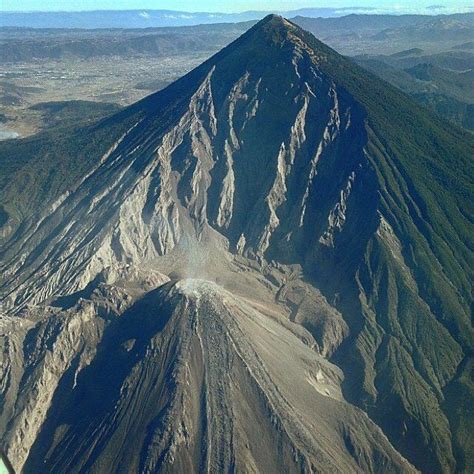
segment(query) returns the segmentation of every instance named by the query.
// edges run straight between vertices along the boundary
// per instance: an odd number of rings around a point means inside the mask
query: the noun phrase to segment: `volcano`
[[[472,307],[474,139],[419,107],[411,99],[343,57],[294,24],[278,16],[269,16],[199,67],[165,89],[97,123],[53,137],[47,134],[20,142],[4,160],[10,177],[0,195],[3,212],[0,293],[4,304],[0,324],[3,347],[0,388],[2,446],[15,468],[24,472],[439,472],[468,471],[472,463],[473,347]]]

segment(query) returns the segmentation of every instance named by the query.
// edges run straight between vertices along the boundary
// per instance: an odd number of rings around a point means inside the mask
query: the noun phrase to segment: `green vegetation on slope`
[[[440,60],[438,55],[415,57],[401,55],[380,56],[358,56],[354,58],[358,64],[413,97],[420,103],[456,124],[469,130],[474,130],[474,76],[471,65],[466,65],[468,70],[449,70],[449,64],[441,66],[436,63]],[[407,67],[404,63],[409,61],[413,63]]]
[[[360,301],[354,296],[344,304],[346,312],[359,313],[352,316],[353,320],[362,320],[362,329],[345,347],[345,353],[359,359],[360,373],[344,365],[343,354],[338,358],[348,374],[347,386],[354,394],[354,401],[367,400],[365,407],[387,432],[395,445],[419,467],[430,472],[452,472],[456,463],[450,446],[457,427],[448,424],[447,413],[442,411],[443,389],[454,376],[463,355],[472,351],[474,340],[471,318],[474,234],[474,139],[471,134],[448,124],[419,106],[406,95],[337,54],[308,34],[300,31],[299,35],[321,58],[319,67],[352,95],[366,110],[369,139],[368,154],[377,177],[377,186],[380,198],[379,211],[388,221],[400,243],[401,255],[396,259],[392,247],[376,234],[368,243],[365,254],[359,256],[360,262],[353,275]],[[463,457],[473,457],[467,444],[458,443],[460,448],[453,451],[460,469]],[[338,248],[338,261],[355,258],[347,248]],[[388,419],[387,414],[397,412],[397,406],[400,414],[400,421]],[[465,406],[461,405],[462,418],[469,416]],[[338,288],[342,292],[350,293],[350,288]]]
[[[61,127],[73,125],[77,127],[80,124],[89,124],[95,122],[104,117],[119,111],[121,108],[119,105],[111,103],[94,102],[88,101],[77,100],[73,101],[68,101],[46,102],[37,104],[30,107],[30,109],[40,112],[42,114],[45,127]]]
[[[104,119],[90,125],[69,123],[62,127],[57,127],[25,139],[0,141],[0,203],[3,216],[1,220],[4,224],[8,221],[13,229],[39,211],[43,210],[63,193],[71,189],[97,162],[127,129],[129,121],[121,121]],[[66,114],[66,122],[72,121],[73,117]]]

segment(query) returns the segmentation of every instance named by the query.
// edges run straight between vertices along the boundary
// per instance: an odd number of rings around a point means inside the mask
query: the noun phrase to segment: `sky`
[[[373,8],[377,11],[384,12],[426,11],[440,13],[444,10],[448,12],[474,10],[474,0],[447,0],[439,2],[431,0],[385,0],[354,0],[352,4],[347,0],[322,0],[318,1],[278,0],[222,0],[218,1],[206,0],[0,0],[0,11],[70,11],[95,10],[160,9],[166,9],[193,12],[199,11],[204,12],[235,12],[251,10],[263,10],[267,11],[290,10],[309,7],[334,7],[338,8],[352,6]],[[438,8],[429,8],[433,6]]]

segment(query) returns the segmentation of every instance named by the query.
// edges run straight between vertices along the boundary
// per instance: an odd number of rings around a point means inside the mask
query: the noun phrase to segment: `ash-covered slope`
[[[121,262],[146,260],[170,252],[183,237],[193,240],[212,228],[228,238],[232,250],[262,256],[268,249],[276,229],[280,234],[285,227],[309,228],[314,217],[307,213],[312,183],[316,178],[316,166],[322,155],[337,155],[336,149],[344,150],[349,159],[339,156],[332,194],[351,186],[351,175],[362,163],[365,134],[362,109],[317,68],[320,59],[295,35],[282,47],[279,42],[296,27],[274,17],[255,28],[182,80],[115,117],[115,121],[128,121],[130,126],[122,135],[111,141],[109,151],[96,162],[74,191],[61,196],[44,218],[20,229],[6,245],[5,285],[16,308],[24,301],[38,302],[60,291],[75,291],[86,285],[103,266]],[[276,215],[277,210],[281,213],[287,210],[285,220]]]
[[[15,419],[8,433],[12,438],[11,458],[26,460],[22,472],[156,472],[249,472],[409,472],[414,470],[394,449],[380,429],[361,411],[344,401],[340,388],[342,372],[314,351],[312,337],[297,324],[280,321],[281,314],[266,315],[249,302],[237,298],[213,282],[187,279],[167,283],[124,308],[105,311],[106,303],[116,301],[119,291],[103,285],[91,298],[66,312],[56,311],[55,316],[38,315],[35,323],[28,317],[14,337],[6,338],[20,386],[10,388],[21,392],[14,408],[24,405],[25,416]],[[35,339],[28,335],[28,326],[34,326]],[[2,322],[2,330],[14,322],[7,319]],[[37,423],[34,440],[28,436]]]
[[[472,137],[458,130],[450,130],[392,87],[368,74],[286,20],[271,15],[186,77],[96,126],[49,144],[33,165],[49,178],[33,189],[22,189],[26,168],[18,170],[1,194],[3,207],[11,217],[2,227],[1,291],[7,313],[17,314],[29,304],[64,305],[92,292],[105,269],[111,282],[121,278],[122,268],[156,269],[168,275],[224,280],[224,287],[239,295],[252,293],[253,284],[238,285],[234,277],[226,277],[222,262],[246,261],[237,273],[252,270],[249,279],[272,288],[262,301],[285,307],[288,318],[308,329],[316,340],[315,351],[337,363],[346,376],[341,388],[345,398],[367,411],[401,453],[419,469],[435,472],[469,469],[471,453],[469,406],[474,399],[469,382],[473,341],[471,306],[473,212],[472,159],[474,149]],[[361,469],[376,470],[378,454],[363,454],[378,444],[361,429],[351,457],[364,460]],[[51,427],[37,440],[31,459],[51,447],[51,462],[65,469],[73,459],[63,459],[51,443]],[[277,441],[273,450],[289,462],[278,446],[297,446],[308,458],[324,463],[329,451],[316,458],[293,440]],[[71,169],[59,180],[48,163],[60,163],[64,171],[64,149]],[[44,196],[49,208],[41,209],[27,195]],[[70,433],[75,442],[86,433],[80,422]],[[90,451],[81,451],[73,461],[89,463]],[[50,409],[62,411],[64,401],[61,397]],[[400,459],[383,449],[394,467]],[[326,414],[335,423],[338,410]],[[185,462],[198,463],[195,453]],[[101,421],[105,430],[108,422],[104,412]],[[71,144],[80,144],[80,150],[71,150]],[[11,419],[23,411],[17,407]]]

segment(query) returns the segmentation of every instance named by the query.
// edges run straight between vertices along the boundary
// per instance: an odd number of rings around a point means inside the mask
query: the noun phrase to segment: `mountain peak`
[[[283,24],[286,22],[287,24],[287,20],[280,15],[274,14],[270,14],[266,16],[258,23],[261,24],[265,24],[271,22]]]
[[[270,14],[257,23],[251,31],[256,32],[262,36],[269,43],[280,48],[286,45],[296,46],[300,49],[306,50],[312,57],[314,53],[321,53],[326,56],[331,49],[326,47],[315,38],[303,30],[297,25],[283,17],[275,14]]]
[[[265,17],[259,22],[256,25],[257,28],[261,27],[268,31],[276,29],[277,30],[285,30],[289,31],[289,30],[297,28],[293,23],[283,17],[279,15],[274,14],[270,14]]]

